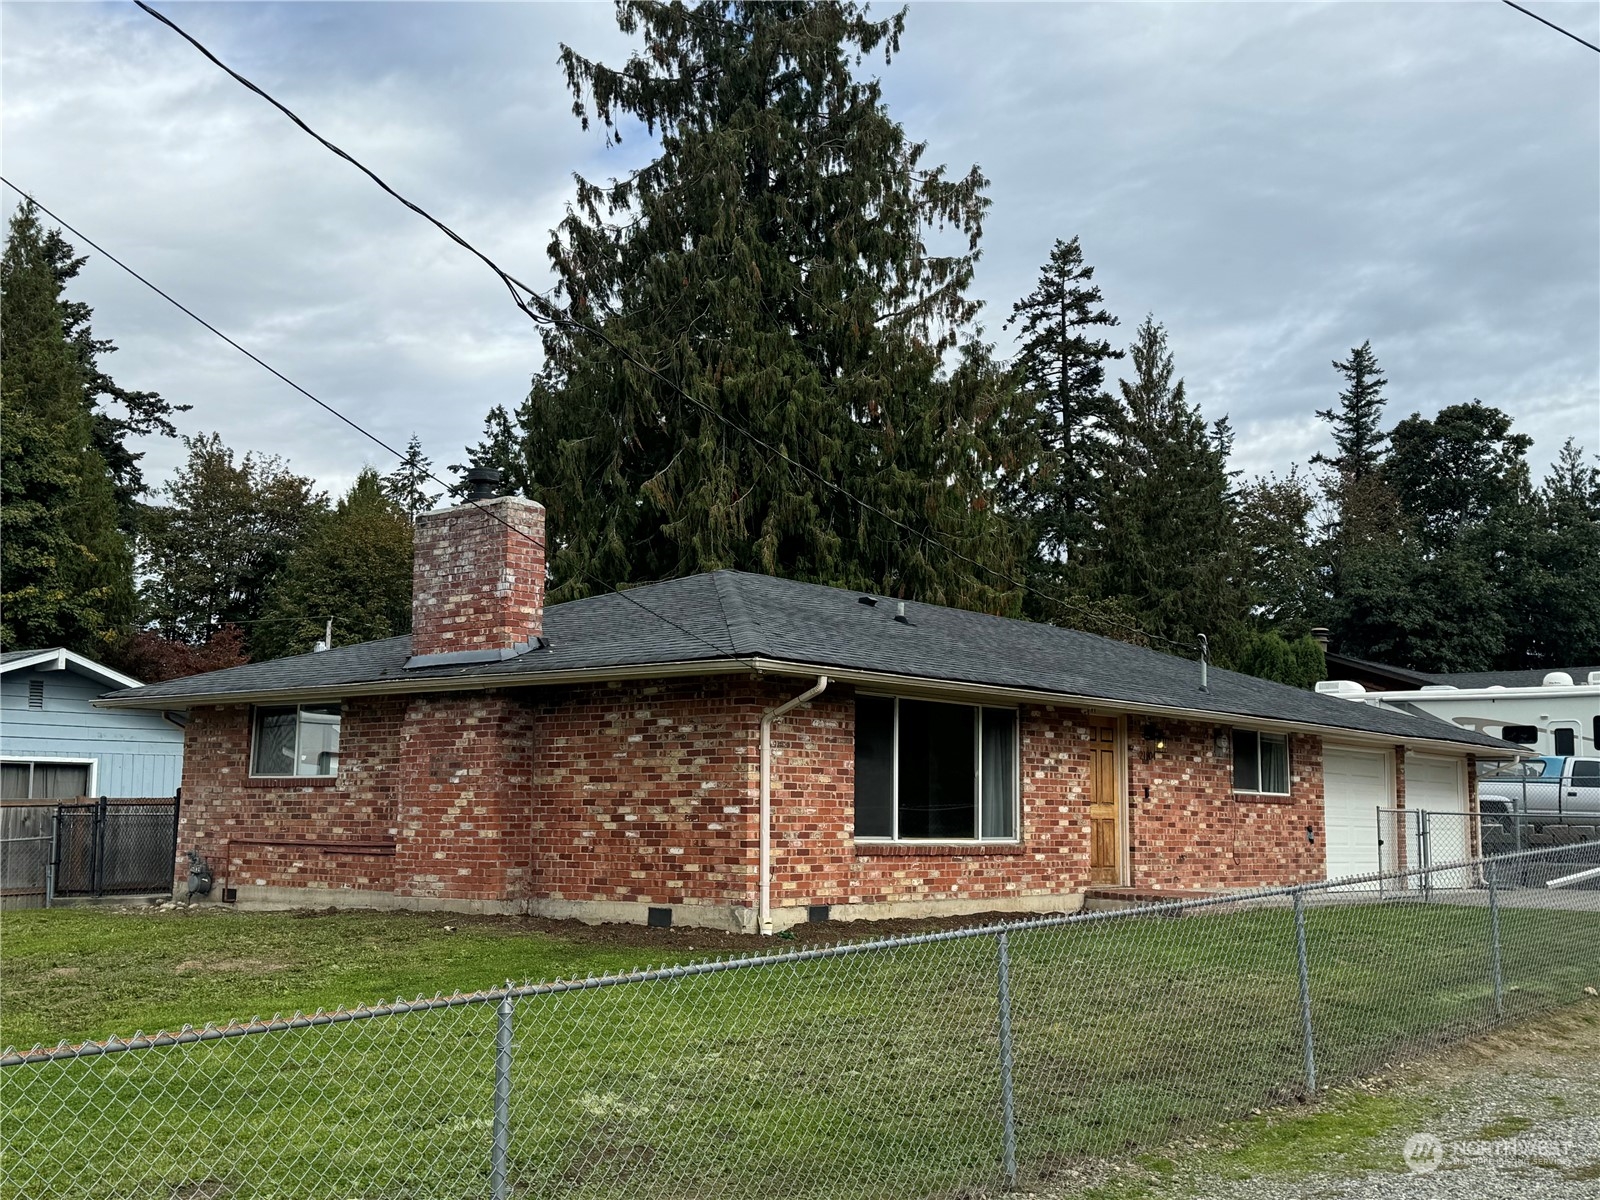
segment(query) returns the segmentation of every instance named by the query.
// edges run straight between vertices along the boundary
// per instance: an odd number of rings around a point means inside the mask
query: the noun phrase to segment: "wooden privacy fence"
[[[104,798],[46,802],[33,800],[0,802],[0,908],[48,907],[57,899],[165,893],[172,889],[178,808],[178,798]]]

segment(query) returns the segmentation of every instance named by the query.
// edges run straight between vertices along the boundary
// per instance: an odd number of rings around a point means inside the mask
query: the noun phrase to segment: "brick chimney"
[[[429,665],[416,660],[447,654],[450,661],[487,661],[509,657],[525,650],[541,636],[546,573],[544,506],[520,497],[491,495],[499,474],[490,479],[469,480],[478,484],[472,495],[485,497],[417,517],[414,540],[412,665]]]

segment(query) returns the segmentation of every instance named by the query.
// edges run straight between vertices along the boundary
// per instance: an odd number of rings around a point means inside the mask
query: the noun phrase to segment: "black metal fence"
[[[165,893],[172,889],[179,801],[175,798],[104,798],[45,803],[9,801],[0,810],[0,904],[7,908],[48,907],[58,899]]]

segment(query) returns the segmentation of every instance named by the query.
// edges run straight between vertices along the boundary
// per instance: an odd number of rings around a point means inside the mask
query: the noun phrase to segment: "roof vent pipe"
[[[1310,630],[1310,636],[1325,653],[1329,652],[1330,640],[1330,630],[1325,627],[1315,627]]]
[[[1199,637],[1200,657],[1200,692],[1208,692],[1208,636],[1200,633]]]
[[[502,473],[498,468],[475,466],[465,472],[463,479],[466,489],[464,500],[469,503],[484,501],[497,498],[500,494],[500,485],[502,481]]]

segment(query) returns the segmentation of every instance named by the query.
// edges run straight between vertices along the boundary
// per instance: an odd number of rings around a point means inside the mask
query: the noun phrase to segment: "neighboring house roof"
[[[1414,689],[1437,682],[1433,676],[1427,673],[1331,652],[1325,652],[1325,660],[1330,678],[1337,679],[1353,678],[1360,683],[1391,688],[1395,690]]]
[[[231,668],[149,686],[102,701],[113,706],[150,707],[557,683],[596,677],[648,677],[755,668],[795,674],[808,667],[863,681],[870,677],[929,681],[1108,703],[1122,707],[1333,728],[1402,739],[1447,742],[1497,751],[1513,750],[1507,743],[1445,723],[1212,668],[1207,692],[1200,690],[1198,663],[1076,630],[907,601],[905,624],[896,619],[898,601],[880,597],[870,606],[859,592],[739,572],[719,571],[560,604],[545,610],[543,632],[548,644],[514,658],[483,664],[406,669],[411,639],[405,636]]]
[[[51,648],[31,651],[16,650],[0,653],[0,674],[27,668],[43,670],[68,670],[116,689],[140,689],[145,686],[140,680],[116,671],[65,648]]]

